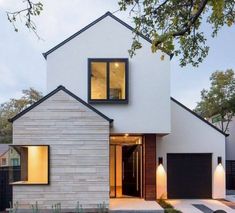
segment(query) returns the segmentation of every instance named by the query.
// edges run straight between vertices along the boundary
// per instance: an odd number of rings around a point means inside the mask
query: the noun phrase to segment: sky
[[[19,33],[14,32],[12,25],[7,20],[5,11],[15,11],[22,7],[22,0],[0,0],[0,94],[0,104],[12,98],[17,98],[21,96],[21,90],[32,87],[46,94],[46,62],[42,55],[42,53],[48,50],[102,15],[108,11],[113,12],[118,10],[117,0],[40,0],[44,5],[44,9],[41,15],[36,19],[37,31],[42,39],[40,40],[31,32],[30,32],[21,25],[19,25]],[[200,99],[200,91],[204,88],[208,89],[210,84],[209,79],[211,73],[217,70],[225,70],[231,68],[235,70],[235,27],[225,27],[221,30],[216,38],[212,39],[210,35],[211,30],[207,25],[203,25],[203,30],[208,36],[208,44],[211,48],[208,56],[199,67],[188,66],[183,68],[179,66],[178,58],[174,57],[171,61],[171,96],[181,102],[192,110]],[[132,21],[127,12],[116,12],[115,15],[124,21],[133,26]]]

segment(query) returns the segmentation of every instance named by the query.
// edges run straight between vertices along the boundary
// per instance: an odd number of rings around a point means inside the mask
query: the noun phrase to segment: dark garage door
[[[198,198],[212,198],[212,154],[167,154],[167,178],[168,198],[174,198],[172,199],[181,198],[187,199]]]

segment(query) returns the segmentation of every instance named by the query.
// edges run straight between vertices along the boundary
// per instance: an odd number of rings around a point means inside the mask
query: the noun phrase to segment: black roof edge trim
[[[106,17],[109,16],[116,20],[118,22],[126,27],[133,32],[134,30],[134,28],[129,25],[125,22],[120,19],[114,15],[109,11],[103,15],[92,22],[83,28],[66,39],[49,50],[47,52],[43,53],[42,54],[45,59],[47,59],[47,56],[54,51],[60,47],[74,38],[78,35],[85,31],[97,23],[102,20]],[[150,39],[141,33],[139,32],[136,33],[142,38],[150,43],[152,43]],[[169,53],[165,52],[167,54],[171,57],[170,58],[171,60],[174,54]]]
[[[171,98],[172,102],[173,101],[180,106],[195,116],[210,126],[222,134],[226,137],[230,136],[229,135],[229,134],[224,133],[224,132],[212,124],[208,121],[203,118],[199,115],[184,105],[172,97]]]
[[[65,86],[60,85],[54,90],[42,98],[38,101],[33,104],[12,118],[8,119],[9,122],[13,122],[17,119],[31,110],[55,94],[59,91],[61,90],[63,91],[81,103],[99,115],[108,121],[109,121],[110,125],[113,121],[113,119],[111,119],[106,116],[102,113],[89,104],[87,103],[83,100],[74,94],[64,87]]]

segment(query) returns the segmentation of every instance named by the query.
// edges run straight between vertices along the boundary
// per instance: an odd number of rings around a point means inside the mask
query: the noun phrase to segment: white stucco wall
[[[137,55],[132,58],[129,57],[128,50],[131,46],[133,34],[130,30],[109,16],[108,16],[48,55],[47,58],[47,87],[48,93],[59,85],[63,85],[82,99],[87,100],[88,65],[88,58],[129,58],[129,104],[97,104],[93,106],[115,121],[111,131],[115,133],[170,133],[170,59],[168,55],[164,54],[164,60],[160,60],[163,53],[159,52],[156,54],[151,53],[150,43],[140,37],[143,47],[137,51]]]
[[[212,198],[224,198],[225,196],[225,136],[198,118],[173,101],[171,101],[171,121],[172,129],[171,134],[157,139],[157,157],[163,157],[163,165],[164,169],[160,167],[161,174],[167,173],[167,153],[212,153]],[[163,194],[167,194],[166,176],[165,179],[162,174],[158,182],[158,176],[157,179],[157,189],[158,197]],[[218,155],[222,157],[222,166],[218,167],[217,160]]]

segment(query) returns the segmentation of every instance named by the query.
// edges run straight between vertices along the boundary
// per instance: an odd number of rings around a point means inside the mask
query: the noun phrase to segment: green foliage
[[[211,84],[210,88],[209,90],[203,89],[201,92],[201,101],[197,103],[197,105],[194,111],[200,115],[201,116],[208,119],[215,115],[220,117],[221,127],[223,132],[227,132],[228,128],[228,125],[232,118],[235,114],[235,77],[233,69],[229,69],[224,72],[222,71],[217,71],[212,74],[210,78]]]
[[[98,213],[107,213],[108,211],[107,207],[106,206],[105,202],[101,203],[103,204],[98,204]]]
[[[36,25],[33,20],[34,18],[35,17],[40,15],[43,10],[43,5],[40,1],[35,3],[33,0],[25,0],[24,2],[23,0],[24,8],[13,12],[6,12],[8,21],[11,23],[16,33],[18,30],[17,24],[19,21],[24,23],[26,27],[30,30],[34,32],[37,37],[40,38],[37,33]]]
[[[32,88],[30,88],[30,89],[22,91],[23,95],[21,98],[17,99],[11,99],[7,102],[4,103],[0,105],[0,143],[11,143],[12,141],[12,124],[7,120],[13,117],[20,112],[31,105],[37,101],[41,98],[42,98],[42,93]]]
[[[173,209],[173,207],[170,203],[166,202],[167,201],[162,198],[161,198],[157,200],[158,203],[162,208],[167,209]]]
[[[165,209],[164,212],[167,213],[183,213],[180,211],[175,209],[169,208],[171,209]]]
[[[84,212],[83,209],[82,205],[78,202],[77,201],[76,211],[75,209],[76,213],[83,213]]]
[[[177,210],[169,203],[164,199],[161,197],[159,197],[161,198],[157,200],[158,204],[163,208],[165,213],[182,213],[181,211]]]
[[[38,207],[38,203],[36,200],[36,203],[31,205],[32,211],[32,213],[39,213],[40,212]]]
[[[52,212],[55,213],[61,213],[61,203],[57,203],[53,205],[52,206]]]
[[[19,207],[18,202],[14,203],[12,207],[12,203],[10,201],[10,208],[9,213],[17,213],[18,211],[18,205]]]
[[[201,28],[202,22],[206,22],[212,29],[212,37],[216,36],[221,27],[225,25],[230,26],[234,25],[235,21],[235,0],[190,0],[192,1],[184,0],[145,0],[141,1],[137,0],[118,0],[120,10],[124,11],[129,10],[135,26],[133,42],[129,52],[130,56],[135,55],[136,50],[140,49],[141,45],[138,32],[149,38],[152,42],[152,53],[161,50],[170,54],[174,54],[180,57],[180,65],[183,66],[190,64],[194,66],[198,66],[208,54],[209,48],[206,43],[207,40]]]

